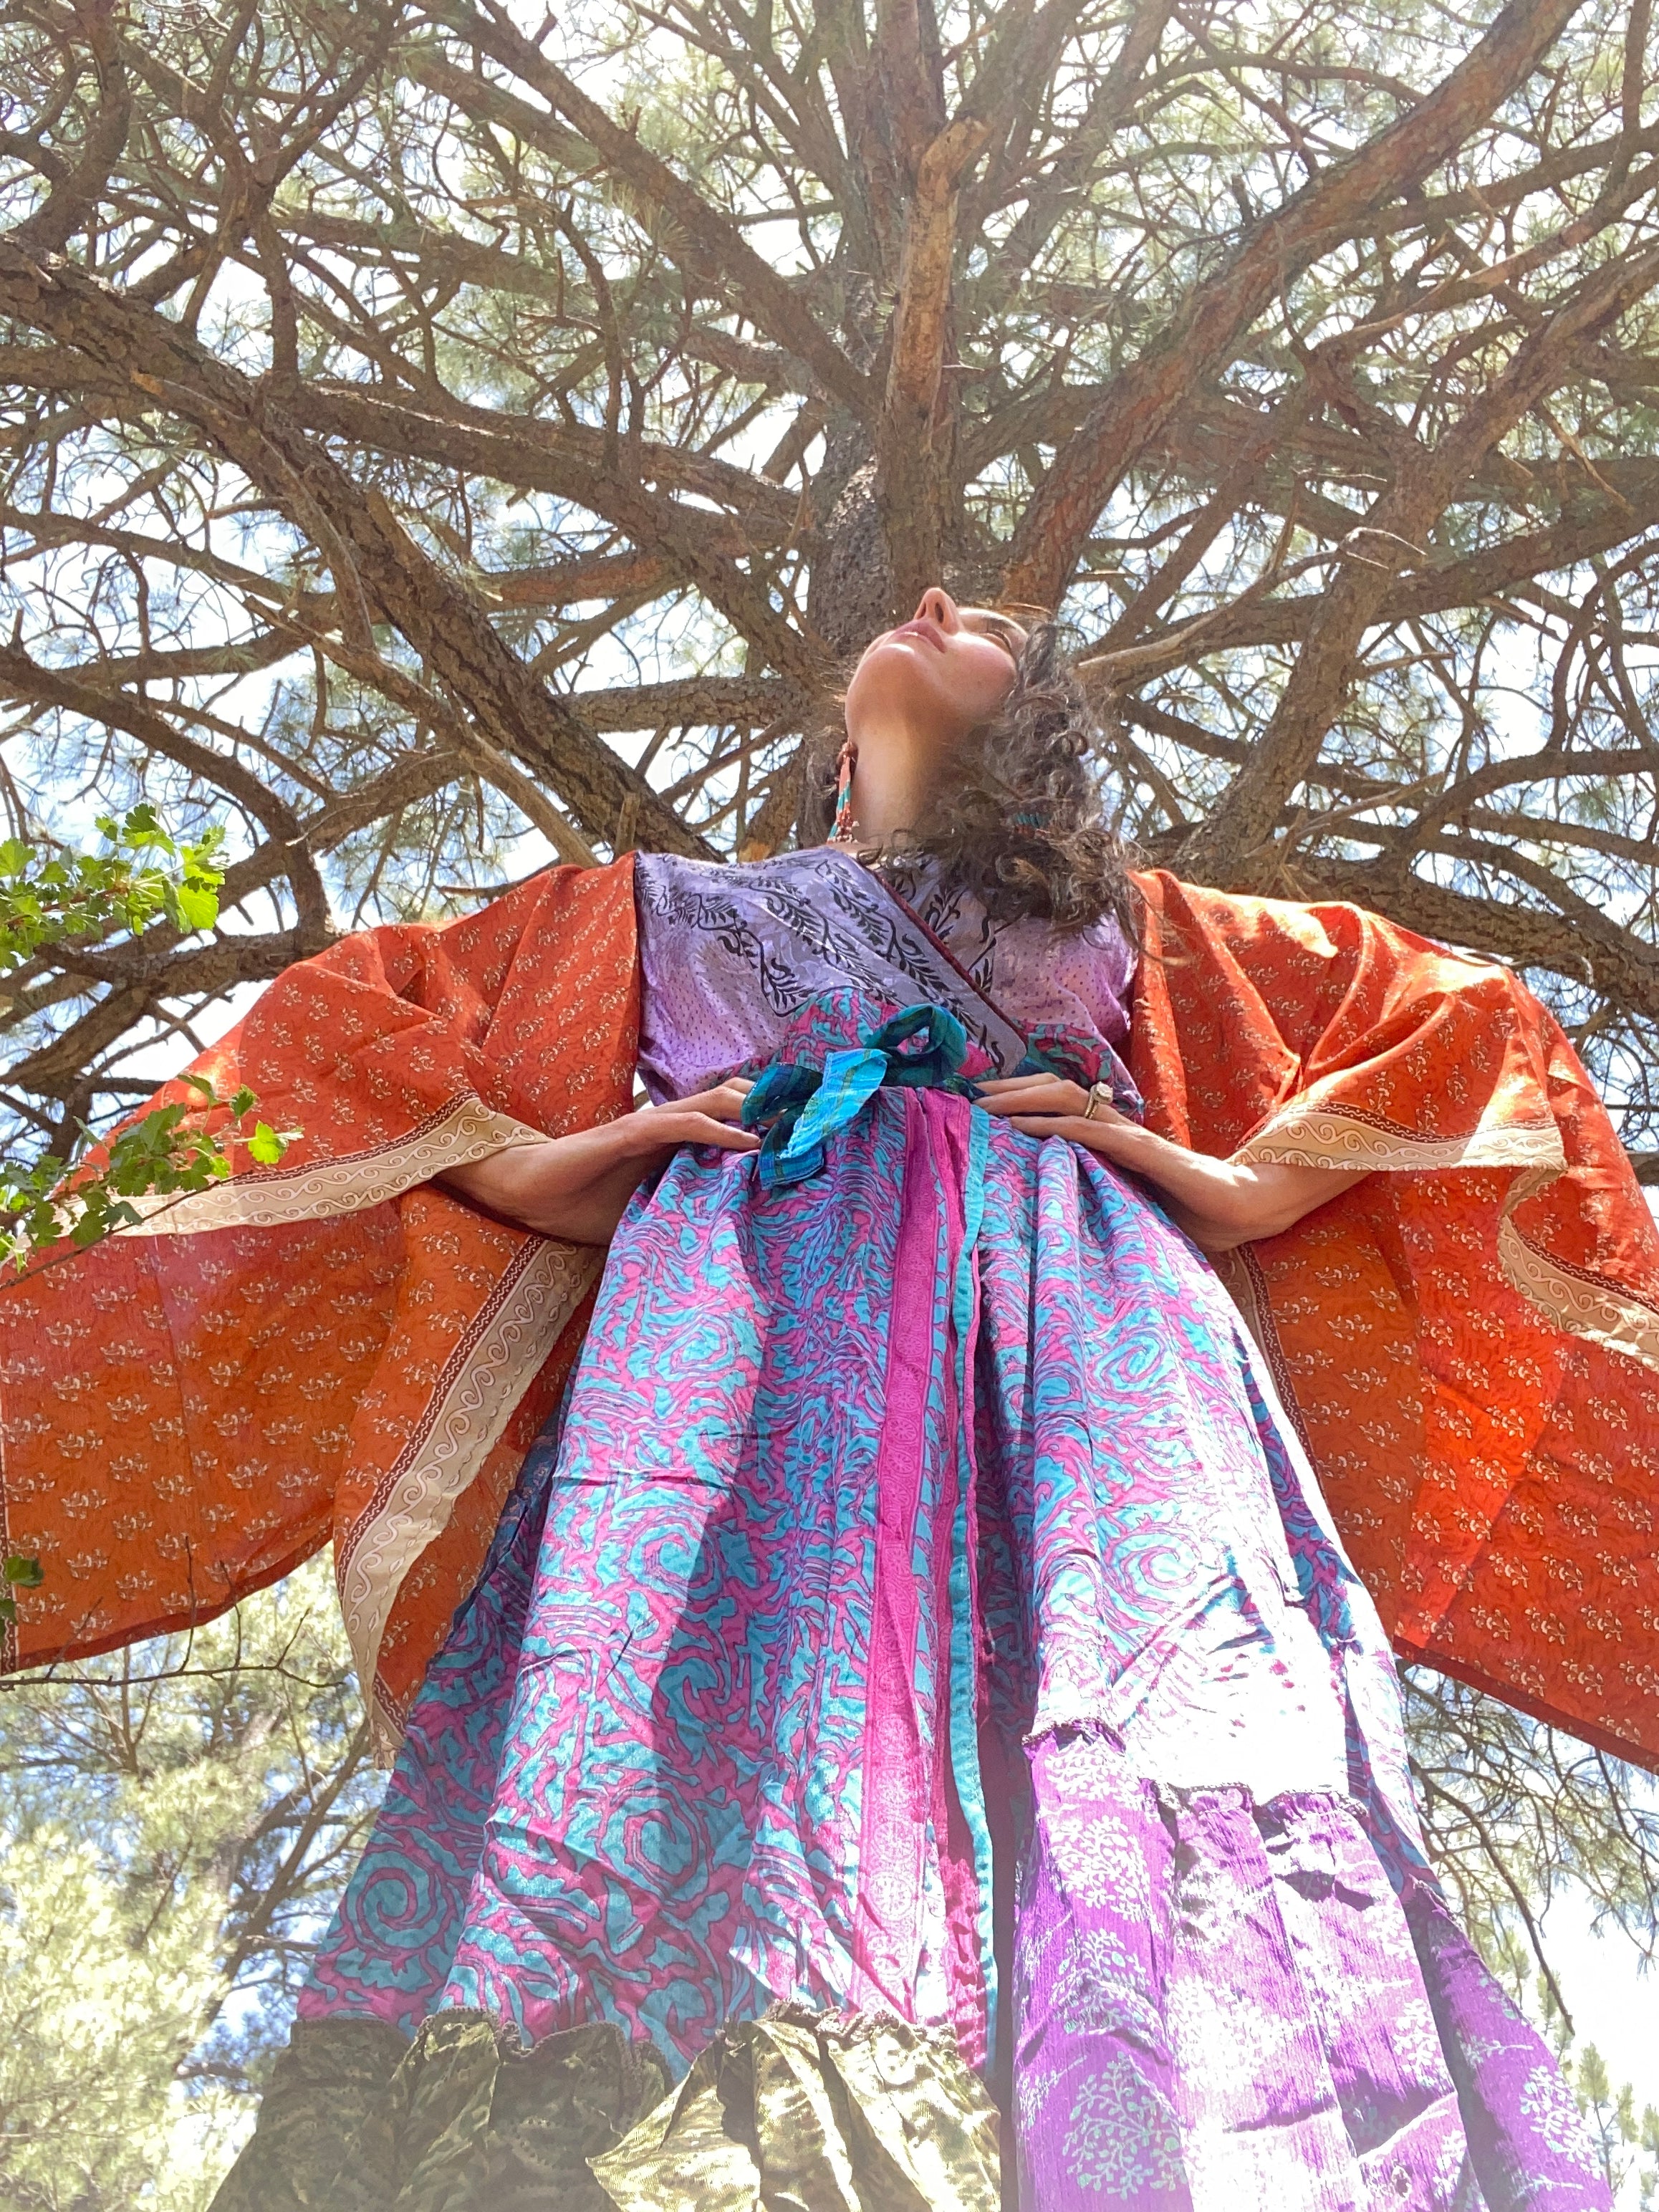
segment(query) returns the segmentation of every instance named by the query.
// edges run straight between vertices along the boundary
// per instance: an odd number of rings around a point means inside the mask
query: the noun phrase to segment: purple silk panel
[[[902,1093],[905,1127],[904,1176],[889,1329],[877,1496],[859,1867],[850,1996],[854,2005],[908,2014],[922,1978],[925,1942],[919,1907],[926,1893],[928,1838],[945,1838],[938,1868],[944,1903],[944,1960],[959,2043],[977,2059],[985,2056],[986,1994],[979,1952],[974,1859],[945,1756],[939,1700],[918,1698],[917,1683],[949,1675],[940,1638],[951,1619],[949,1529],[959,1506],[959,1461],[951,1447],[963,1425],[950,1315],[938,1292],[953,1276],[963,1243],[967,1117],[958,1104],[927,1091]]]
[[[1109,1081],[1120,1107],[1138,1113],[1139,1100],[1124,1064],[1134,954],[1111,919],[1062,937],[1035,920],[993,929],[978,903],[923,866],[898,879],[902,906],[853,855],[823,846],[735,867],[643,853],[635,861],[644,993],[639,1060],[640,1077],[653,1100],[684,1097],[772,1059],[782,1027],[815,998],[852,987],[896,1008],[920,1001],[951,1006],[994,1073],[1012,1073],[1030,1042],[1040,1049],[1063,1042],[1083,1079]]]

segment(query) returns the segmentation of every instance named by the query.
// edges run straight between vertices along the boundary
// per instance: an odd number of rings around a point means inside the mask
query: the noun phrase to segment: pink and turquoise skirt
[[[1020,1134],[973,1105],[975,1054],[952,1017],[842,994],[798,1019],[750,1105],[772,1127],[760,1156],[685,1149],[634,1204],[613,1243],[587,1342],[559,1419],[529,1458],[488,1565],[416,1703],[380,1817],[322,1947],[259,2130],[220,2202],[434,2207],[1022,2206],[1029,2212],[1575,2211],[1608,2202],[1555,2065],[1455,1926],[1425,1861],[1410,1797],[1391,1658],[1257,1354],[1217,1276],[1144,1191],[1078,1146]]]

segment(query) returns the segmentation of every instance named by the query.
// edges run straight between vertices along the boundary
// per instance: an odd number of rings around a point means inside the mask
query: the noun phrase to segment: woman
[[[1150,1131],[1125,1062],[1137,908],[1093,787],[1086,716],[1053,640],[937,591],[866,651],[852,678],[833,844],[735,869],[651,855],[635,862],[646,1109],[449,1167],[442,1183],[492,1219],[610,1255],[566,1401],[528,1457],[479,1581],[416,1698],[383,1814],[318,1958],[295,2040],[220,2208],[283,2204],[742,2206],[1099,2207],[1589,2206],[1607,2201],[1553,2064],[1450,1926],[1422,1856],[1386,1638],[1340,1544],[1268,1370],[1206,1256],[1279,1234],[1355,1185],[1364,1167],[1215,1158]]]
[[[836,840],[732,868],[649,855],[539,877],[458,924],[372,929],[286,971],[197,1071],[301,1137],[0,1299],[0,1509],[9,1544],[42,1557],[5,1659],[38,1664],[203,1619],[332,1540],[347,1632],[398,1765],[222,2208],[994,2207],[1565,2209],[1606,2203],[1559,2075],[1455,1929],[1422,1857],[1383,1630],[1331,1526],[1322,1484],[1397,1644],[1632,1756],[1658,1759],[1659,1592],[1650,1510],[1659,1449],[1659,1243],[1609,1125],[1560,1033],[1513,979],[1346,907],[1300,908],[1125,875],[1090,777],[1088,723],[1052,640],[935,593],[866,652],[849,687]]]

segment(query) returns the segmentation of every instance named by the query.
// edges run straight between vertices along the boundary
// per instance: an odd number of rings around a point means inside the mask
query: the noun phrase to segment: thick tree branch
[[[295,929],[255,936],[221,935],[200,948],[189,948],[159,963],[143,981],[115,988],[49,1043],[15,1063],[7,1072],[7,1082],[17,1090],[55,1097],[71,1092],[85,1080],[86,1073],[165,1000],[186,999],[200,1002],[220,997],[238,985],[268,981],[319,948]]]
[[[945,368],[951,325],[950,304],[960,180],[987,141],[989,125],[977,119],[957,120],[933,139],[921,155],[907,214],[896,306],[890,337],[887,382],[877,435],[877,497],[887,538],[896,611],[907,610],[944,574],[953,539],[955,405]]]
[[[131,118],[131,91],[118,43],[113,34],[113,0],[85,0],[76,16],[87,36],[97,74],[98,101],[79,158],[71,167],[57,174],[44,204],[9,234],[15,244],[32,253],[59,252],[94,212],[125,146]]]
[[[605,503],[611,493],[604,434],[597,429],[471,405],[430,383],[416,396],[394,398],[386,391],[313,378],[283,394],[307,427],[386,451],[576,501],[613,520]],[[750,550],[781,543],[795,517],[796,502],[789,495],[714,457],[641,441],[630,448],[638,483],[680,492],[734,511]]]
[[[1494,446],[1565,374],[1579,344],[1659,282],[1659,246],[1603,265],[1523,341],[1506,369],[1441,439],[1431,453],[1423,453],[1403,468],[1401,478],[1375,503],[1363,534],[1356,532],[1352,555],[1327,589],[1286,686],[1262,736],[1219,805],[1183,850],[1182,864],[1207,881],[1228,882],[1249,854],[1267,841],[1280,808],[1312,766],[1353,680],[1356,649],[1385,603],[1395,572],[1420,547],[1445,505]]]
[[[153,310],[131,307],[100,284],[60,262],[45,268],[0,240],[0,308],[85,355],[106,377],[121,374],[191,422],[319,543],[334,568],[337,593],[363,589],[474,714],[494,743],[546,777],[590,831],[608,839],[631,800],[636,836],[674,851],[697,852],[702,842],[520,662],[492,629],[484,614],[419,550],[381,501],[356,485],[244,375],[220,361]]]
[[[611,169],[664,216],[691,243],[705,264],[719,270],[733,297],[763,330],[808,365],[826,392],[860,416],[872,412],[872,394],[868,380],[822,330],[793,289],[706,201],[635,137],[623,129],[520,33],[502,11],[491,6],[486,16],[457,4],[444,4],[437,12],[449,29],[528,82],[577,129]]]
[[[598,731],[635,731],[675,726],[697,726],[759,727],[772,723],[805,703],[791,685],[775,680],[754,678],[694,677],[671,682],[606,690],[582,690],[570,696],[588,726]]]
[[[1377,205],[1407,191],[1450,154],[1473,127],[1532,72],[1575,11],[1577,0],[1510,0],[1473,51],[1419,106],[1345,160],[1331,164],[1273,214],[1254,224],[1214,276],[1196,286],[1158,339],[1117,378],[1061,452],[1018,525],[1005,565],[1004,592],[1017,601],[1055,603],[1109,495],[1134,457],[1153,440],[1187,392],[1215,373],[1282,286]]]
[[[1532,906],[1475,896],[1370,864],[1323,857],[1297,861],[1294,896],[1343,900],[1376,910],[1431,939],[1492,957],[1514,967],[1547,969],[1581,986],[1586,983],[1650,1019],[1659,1020],[1659,951],[1602,916],[1570,918]],[[1259,886],[1265,895],[1285,896],[1289,886],[1268,867],[1263,869]]]
[[[1025,205],[1012,233],[972,289],[975,309],[994,313],[1014,293],[1068,209],[1074,206],[1105,148],[1128,114],[1142,88],[1142,80],[1175,12],[1176,0],[1138,0],[1119,52],[1101,78],[1079,125],[1066,138],[1030,190]],[[975,231],[999,190],[1007,191],[1000,171],[994,170],[981,191],[969,194],[969,227]]]
[[[459,419],[464,410],[435,414],[343,390],[305,385],[289,394],[308,427],[358,441],[382,451],[401,452],[514,484],[528,482],[576,502],[621,528],[636,544],[658,549],[674,574],[696,583],[737,629],[780,671],[810,686],[820,681],[822,653],[778,613],[762,586],[721,548],[731,542],[725,531],[710,528],[707,516],[648,492],[641,482],[603,467],[602,441],[595,435],[587,459],[569,453],[558,438],[529,445],[479,421]]]

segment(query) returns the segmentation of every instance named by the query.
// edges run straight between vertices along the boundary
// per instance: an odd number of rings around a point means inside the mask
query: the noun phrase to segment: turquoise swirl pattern
[[[1417,1839],[1388,1651],[1230,1300],[1201,1256],[1139,1190],[1079,1146],[1014,1132],[955,1089],[877,1082],[871,1038],[895,1006],[849,992],[805,1006],[782,1033],[778,1061],[846,1076],[838,1085],[777,1080],[807,1133],[769,1188],[752,1158],[684,1149],[622,1224],[561,1420],[532,1453],[477,1591],[424,1685],[381,1816],[318,1960],[304,2014],[378,2017],[411,2036],[436,2012],[479,2013],[527,2045],[600,2021],[653,2047],[680,2081],[728,2027],[787,2005],[943,2029],[1012,2106],[1029,2202],[1041,2210],[1260,2201],[1261,2176],[1309,2211],[1360,2202],[1586,2209],[1603,2202],[1558,2108],[1547,2057],[1509,2017],[1500,2068],[1479,1962],[1449,1936]],[[1212,2078],[1236,2020],[1242,2076]],[[1318,2077],[1323,2103],[1296,2119],[1297,2084]]]

